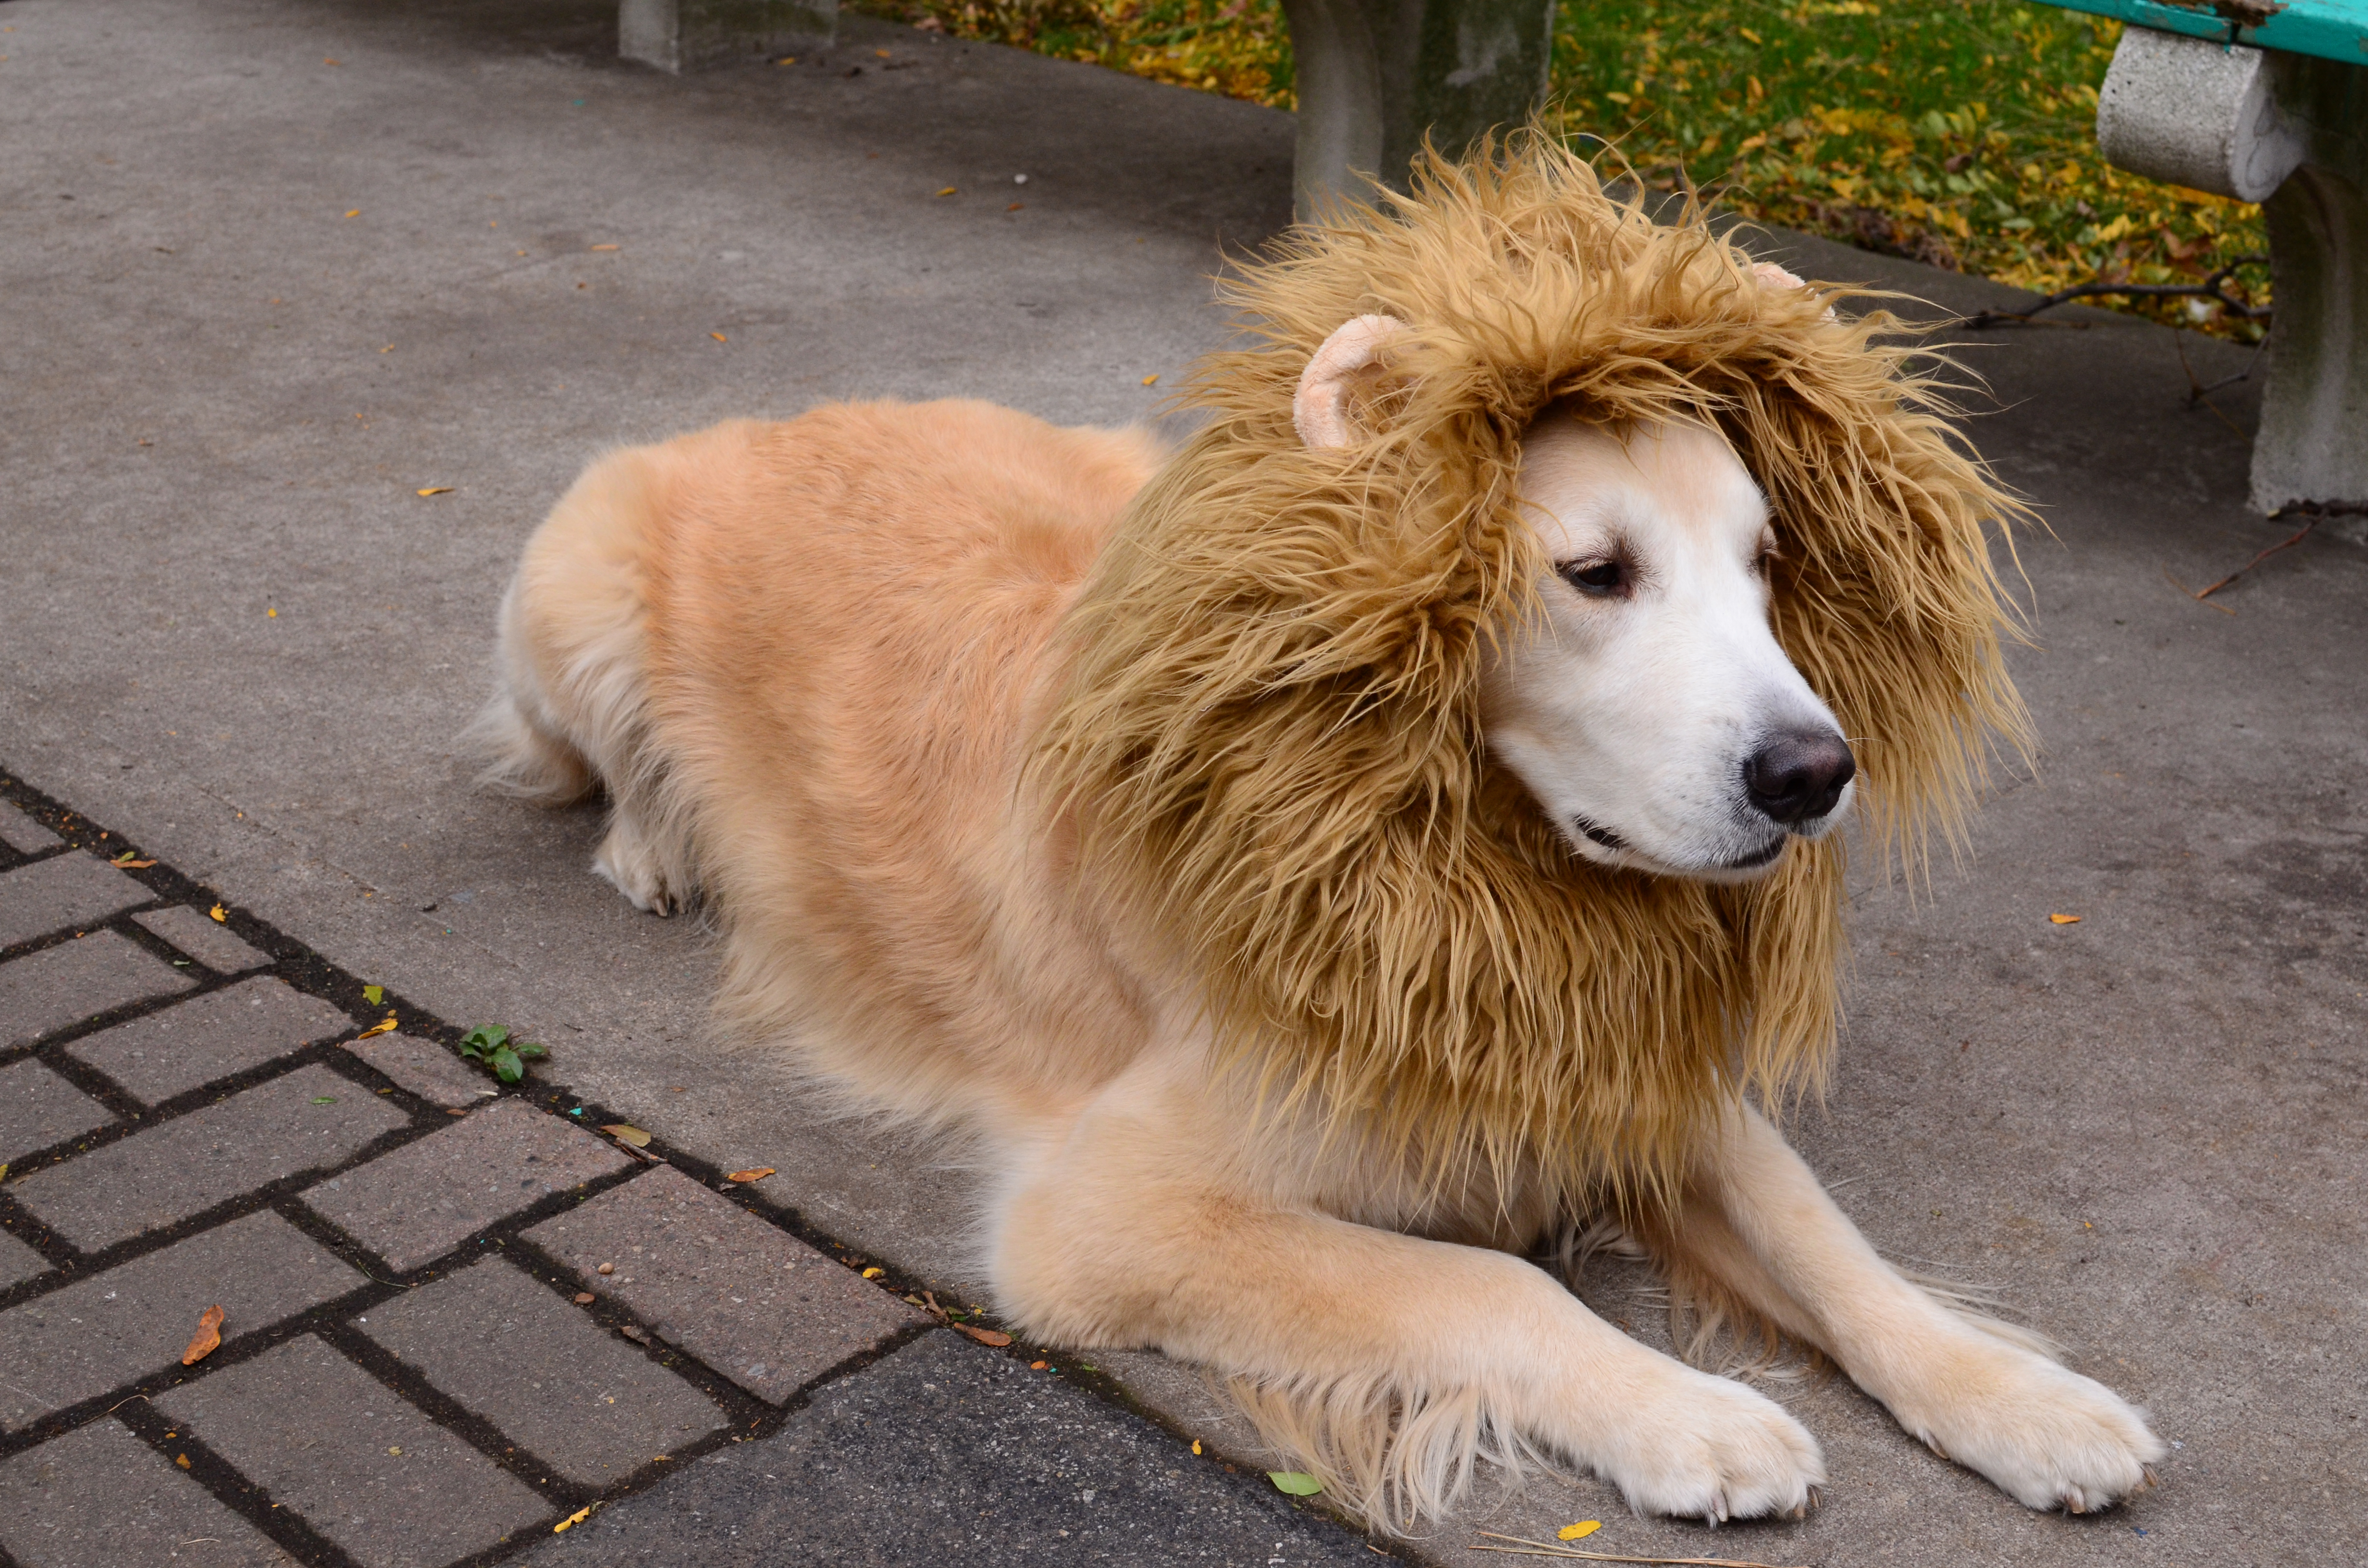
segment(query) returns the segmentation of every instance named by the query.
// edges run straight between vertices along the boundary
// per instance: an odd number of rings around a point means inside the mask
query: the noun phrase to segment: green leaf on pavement
[[[1308,1496],[1319,1494],[1324,1490],[1321,1482],[1309,1473],[1293,1471],[1269,1471],[1269,1479],[1280,1492],[1295,1496]]]
[[[383,988],[376,984],[370,984],[363,987],[363,994],[368,1004],[373,1006],[379,1006],[383,1000]]]

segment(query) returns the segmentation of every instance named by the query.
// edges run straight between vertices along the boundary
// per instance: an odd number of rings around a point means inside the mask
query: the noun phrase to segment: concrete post
[[[2264,512],[2298,501],[2368,503],[2368,66],[2134,28],[2124,32],[2100,98],[2097,137],[2108,160],[2135,173],[2263,205],[2271,240],[2275,312],[2266,349],[2267,379],[2252,463],[2251,501]]]
[[[828,44],[835,38],[837,0],[620,0],[620,54],[674,74],[741,60],[762,59]]]
[[[1332,195],[1356,189],[1355,174],[1375,175],[1400,187],[1427,131],[1442,151],[1456,155],[1490,128],[1519,128],[1545,99],[1554,0],[1282,0],[1296,62],[1299,104],[1294,179],[1295,216],[1307,222]]]
[[[2268,374],[2251,471],[2251,500],[2265,512],[2294,501],[2368,503],[2368,69],[2313,57],[2283,54],[2279,61],[2277,93],[2281,107],[2302,131],[2307,147],[2304,162],[2264,205],[2271,239],[2275,312],[2266,350]]]

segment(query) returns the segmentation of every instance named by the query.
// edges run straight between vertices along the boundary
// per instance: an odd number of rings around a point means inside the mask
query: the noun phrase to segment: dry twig
[[[2307,515],[2309,520],[2293,535],[2259,551],[2241,567],[2191,596],[2200,601],[2230,584],[2269,557],[2300,543],[2325,518],[2331,516],[2368,516],[2368,504],[2336,502],[2293,502],[2270,514],[2272,518],[2298,514]]]
[[[1963,324],[1968,331],[2011,324],[2027,324],[2041,312],[2080,299],[2109,296],[2144,298],[2202,298],[2216,301],[2226,312],[2244,320],[2268,321],[2272,306],[2257,306],[2228,293],[2225,285],[2238,267],[2268,261],[2264,255],[2242,256],[2210,273],[2201,284],[2132,284],[2094,280],[2047,295],[2024,312],[1979,311]]]

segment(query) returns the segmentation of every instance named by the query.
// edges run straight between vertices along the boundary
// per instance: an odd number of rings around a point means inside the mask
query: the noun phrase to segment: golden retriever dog
[[[1203,362],[1188,399],[1204,423],[1172,452],[1141,431],[1062,428],[984,403],[835,404],[783,423],[736,422],[596,462],[529,543],[502,613],[499,695],[481,722],[495,785],[553,803],[604,790],[612,813],[593,869],[653,914],[699,899],[723,933],[723,1021],[852,1103],[966,1133],[990,1175],[980,1238],[997,1311],[1033,1341],[1069,1347],[1151,1346],[1221,1373],[1271,1440],[1380,1528],[1448,1510],[1481,1460],[1584,1466],[1646,1511],[1711,1520],[1804,1511],[1826,1474],[1817,1442],[1770,1397],[1646,1347],[1595,1316],[1542,1259],[1583,1233],[1644,1248],[1688,1301],[1822,1352],[1923,1441],[2033,1508],[2099,1509],[2142,1489],[2164,1448],[2132,1407],[2022,1334],[1953,1308],[1882,1260],[1783,1140],[1771,1119],[1816,1082],[1834,1037],[1846,812],[1862,850],[1909,863],[1962,820],[1993,743],[2021,744],[1987,532],[2017,511],[1959,446],[1888,316],[1837,316],[1832,295],[1751,260],[1694,214],[1665,225],[1604,194],[1587,165],[1533,135],[1289,237],[1229,285],[1258,338]]]

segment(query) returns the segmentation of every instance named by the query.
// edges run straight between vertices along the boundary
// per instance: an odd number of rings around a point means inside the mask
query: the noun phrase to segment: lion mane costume
[[[1931,371],[1887,313],[1838,319],[1835,292],[1776,286],[1692,204],[1670,225],[1606,194],[1588,163],[1537,133],[1461,165],[1428,157],[1405,194],[1295,233],[1226,287],[1261,344],[1205,360],[1181,400],[1208,421],[1131,505],[1063,631],[1069,662],[1031,770],[1080,816],[1095,869],[1195,955],[1228,1051],[1259,1073],[1279,1104],[1357,1119],[1440,1181],[1543,1179],[1566,1199],[1665,1194],[1709,1105],[1748,1089],[1773,1106],[1820,1079],[1836,1031],[1845,844],[1795,843],[1772,876],[1736,887],[1600,869],[1580,860],[1484,745],[1478,697],[1494,633],[1538,608],[1548,563],[1520,516],[1519,441],[1549,403],[1613,425],[1693,417],[1723,431],[1770,502],[1779,546],[1771,618],[1782,648],[1840,720],[1860,760],[1869,841],[1918,864],[1930,829],[1953,842],[1996,733],[2020,744],[2026,721],[1999,656],[2005,608],[1984,526],[2021,511],[1952,437]],[[1361,409],[1370,437],[1341,450],[1309,449],[1293,429],[1293,391],[1313,352],[1344,321],[1374,312],[1407,323]]]

